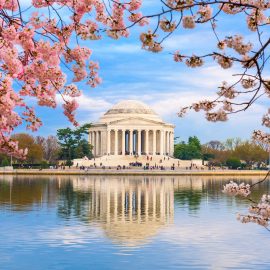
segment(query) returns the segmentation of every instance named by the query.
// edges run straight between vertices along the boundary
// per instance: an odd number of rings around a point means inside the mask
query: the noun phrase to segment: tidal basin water
[[[130,176],[102,177],[66,176],[36,177],[0,176],[0,269],[36,270],[43,269],[150,269],[270,269],[270,232],[257,224],[243,224],[236,220],[236,213],[246,213],[249,204],[248,200],[226,196],[221,192],[223,184],[235,178],[205,177],[134,177]],[[255,188],[253,196],[256,201],[261,194],[269,192],[269,183],[267,182]],[[237,178],[236,181],[255,182],[259,178]]]

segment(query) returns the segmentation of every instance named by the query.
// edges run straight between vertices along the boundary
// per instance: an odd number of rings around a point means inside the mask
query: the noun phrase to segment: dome
[[[121,101],[115,105],[105,113],[105,115],[114,114],[156,114],[150,107],[142,102],[134,100],[123,100],[125,101]]]
[[[127,118],[134,117],[138,117],[156,121],[163,122],[161,118],[154,112],[154,110],[144,103],[140,101],[134,100],[125,100],[121,101],[115,105],[110,109],[101,117],[99,122],[104,123]]]

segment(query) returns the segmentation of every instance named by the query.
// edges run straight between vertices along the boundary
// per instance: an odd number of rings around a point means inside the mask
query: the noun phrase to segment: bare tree
[[[244,143],[241,139],[242,138],[230,138],[226,140],[224,144],[225,148],[226,149],[230,151],[234,151],[235,149],[235,148]]]
[[[221,151],[225,149],[225,148],[223,144],[223,143],[217,140],[213,140],[209,142],[204,145],[208,148],[210,148],[216,150],[217,150]]]
[[[50,163],[55,162],[57,159],[60,147],[58,143],[57,138],[54,136],[50,135],[45,139],[43,144],[44,154],[44,158]]]

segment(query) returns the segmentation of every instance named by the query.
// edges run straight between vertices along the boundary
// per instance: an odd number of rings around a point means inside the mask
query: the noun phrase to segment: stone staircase
[[[78,163],[78,166],[84,166],[88,167],[91,166],[103,167],[101,166],[110,167],[117,167],[118,165],[123,166],[129,166],[131,162],[132,163],[133,163],[137,162],[142,163],[142,167],[149,163],[149,166],[163,166],[167,168],[171,168],[169,167],[175,166],[175,168],[182,168],[190,167],[192,163],[197,165],[198,166],[202,167],[200,161],[181,160],[166,156],[148,156],[148,157],[144,155],[138,157],[126,155],[127,156],[119,155],[110,155],[112,156],[107,155],[109,156],[104,156],[96,158],[90,159],[92,160],[82,159],[76,159],[73,161],[75,167]]]

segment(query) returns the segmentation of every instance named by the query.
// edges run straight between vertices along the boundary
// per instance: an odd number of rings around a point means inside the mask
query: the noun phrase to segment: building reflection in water
[[[189,210],[199,209],[203,190],[207,190],[212,181],[206,178],[185,176],[177,177],[146,177],[124,176],[110,177],[70,176],[32,177],[0,176],[0,209],[9,205],[9,209],[15,211],[27,211],[37,207],[55,207],[60,219],[78,219],[86,223],[90,223],[94,226],[102,228],[108,238],[117,243],[127,246],[134,246],[142,244],[148,241],[153,237],[162,229],[174,222],[174,203],[178,203],[183,207],[187,206]]]
[[[111,239],[119,243],[125,243],[125,245],[136,245],[144,241],[157,233],[158,229],[173,222],[174,212],[174,193],[173,182],[169,180],[165,180],[161,178],[137,178],[122,177],[118,178],[94,178],[92,182],[87,179],[88,178],[73,180],[73,186],[75,190],[83,191],[92,190],[91,202],[89,208],[89,222],[98,222],[104,230],[107,236]]]

